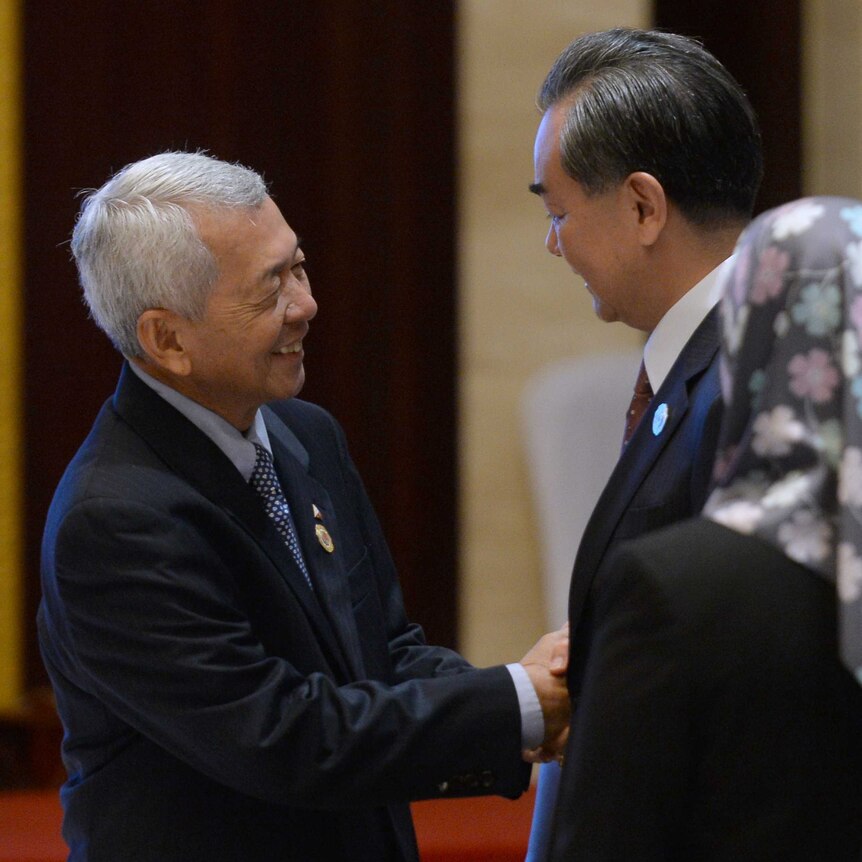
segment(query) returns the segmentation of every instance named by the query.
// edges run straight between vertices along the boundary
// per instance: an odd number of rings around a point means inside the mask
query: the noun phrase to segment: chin
[[[610,308],[597,300],[594,300],[593,305],[594,311],[597,317],[602,321],[608,323],[617,322],[619,319],[618,315]]]
[[[288,381],[280,382],[276,385],[268,386],[266,392],[267,397],[266,403],[286,400],[298,395],[303,387],[305,380],[304,373]]]
[[[286,387],[287,390],[283,396],[284,399],[293,397],[299,394],[303,387],[305,382],[305,375],[304,368],[301,368],[299,374],[294,379],[288,387]]]

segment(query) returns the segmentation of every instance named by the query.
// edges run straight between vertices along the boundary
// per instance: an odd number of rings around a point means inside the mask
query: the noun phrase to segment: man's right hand
[[[545,726],[545,737],[540,748],[524,753],[524,758],[531,762],[541,762],[553,759],[561,753],[568,737],[570,713],[570,702],[565,682],[565,674],[568,662],[569,628],[567,623],[560,629],[542,637],[520,662],[530,676],[542,709]]]

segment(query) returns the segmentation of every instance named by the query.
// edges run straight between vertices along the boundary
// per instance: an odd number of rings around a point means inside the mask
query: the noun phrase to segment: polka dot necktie
[[[261,445],[255,442],[257,457],[250,480],[250,484],[263,500],[266,513],[271,519],[284,540],[294,559],[302,572],[309,587],[313,589],[312,582],[301,552],[287,501],[284,496],[276,473],[271,454]]]
[[[644,363],[642,362],[635,385],[630,405],[626,415],[626,426],[622,446],[624,450],[646,411],[652,399],[654,393],[651,387]]]

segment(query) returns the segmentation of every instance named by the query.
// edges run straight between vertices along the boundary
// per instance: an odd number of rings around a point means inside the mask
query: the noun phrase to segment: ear
[[[662,185],[654,176],[645,172],[634,172],[625,179],[624,185],[630,204],[637,216],[637,232],[643,246],[651,246],[655,244],[667,223],[668,213],[668,202]]]
[[[138,339],[149,360],[162,370],[176,376],[187,376],[191,370],[190,358],[184,347],[184,326],[189,323],[179,315],[166,309],[155,308],[145,310],[138,318],[136,330]]]

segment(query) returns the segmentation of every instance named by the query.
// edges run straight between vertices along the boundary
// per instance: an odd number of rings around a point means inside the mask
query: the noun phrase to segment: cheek
[[[559,251],[563,258],[574,271],[579,272],[583,263],[583,258],[579,251],[578,244],[563,233],[558,237],[558,245]]]
[[[272,359],[272,352],[278,344],[281,337],[283,316],[270,318],[247,334],[246,348],[249,352],[253,352],[259,359],[267,361]]]

